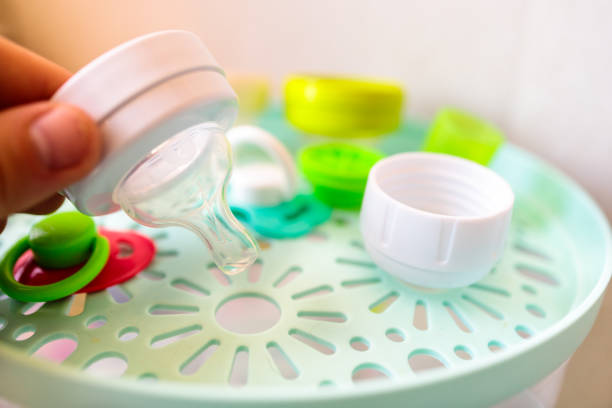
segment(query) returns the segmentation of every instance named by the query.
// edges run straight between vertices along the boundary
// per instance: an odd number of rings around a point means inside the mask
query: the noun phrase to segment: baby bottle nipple
[[[157,147],[134,167],[119,183],[113,194],[113,198],[130,217],[141,224],[153,227],[159,227],[172,225],[186,227],[199,236],[209,249],[216,264],[224,273],[233,274],[241,272],[254,262],[258,254],[257,245],[244,228],[233,216],[225,201],[225,188],[230,175],[231,167],[230,151],[222,130],[218,125],[209,122],[186,129]]]

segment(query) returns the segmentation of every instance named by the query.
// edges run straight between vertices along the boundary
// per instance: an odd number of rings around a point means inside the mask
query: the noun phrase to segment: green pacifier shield
[[[484,165],[488,164],[496,151],[503,142],[504,138],[500,131],[486,122],[464,112],[455,109],[447,108],[438,112],[426,138],[423,151],[444,153],[465,158]]]
[[[304,175],[313,186],[315,196],[328,205],[339,208],[358,208],[361,203],[366,184],[369,171],[376,162],[384,157],[381,153],[354,145],[342,143],[328,143],[318,145],[308,146],[299,153],[299,165]]]
[[[0,263],[0,287],[7,295],[18,300],[35,302],[55,300],[69,295],[84,287],[96,277],[105,265],[109,255],[109,245],[107,239],[97,235],[95,225],[92,219],[82,214],[74,212],[54,214],[33,225],[28,236],[21,239],[10,249]],[[21,255],[31,247],[36,261],[41,267],[53,269],[67,268],[87,261],[80,270],[63,280],[49,285],[36,286],[24,285],[16,281],[13,274],[15,264]]]

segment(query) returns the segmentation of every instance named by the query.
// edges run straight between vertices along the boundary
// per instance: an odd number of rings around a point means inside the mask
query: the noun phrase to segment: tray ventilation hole
[[[409,354],[408,358],[408,362],[411,368],[415,373],[419,373],[430,370],[442,368],[446,368],[446,365],[440,355],[436,352],[432,350],[426,349],[417,349]]]
[[[502,288],[495,287],[487,285],[481,284],[473,284],[469,286],[469,288],[475,289],[493,294],[505,297],[509,297],[512,295],[508,291]]]
[[[197,351],[190,357],[181,365],[180,370],[181,374],[188,376],[196,373],[212,355],[216,352],[220,345],[219,341],[215,339],[210,341],[204,346]]]
[[[262,270],[262,264],[260,260],[257,260],[253,265],[248,268],[247,275],[248,280],[250,283],[254,283],[258,282],[261,276]]]
[[[152,306],[149,310],[150,315],[170,315],[191,314],[196,313],[200,310],[197,306],[181,305],[170,305],[159,304]]]
[[[457,345],[454,349],[456,356],[463,360],[472,360],[473,356],[472,352],[465,346],[461,345]]]
[[[104,352],[92,358],[84,367],[84,371],[96,376],[111,378],[117,378],[122,376],[128,368],[127,358],[123,355],[117,352]]]
[[[323,339],[298,329],[292,329],[289,331],[289,335],[299,341],[319,352],[326,355],[330,355],[334,354],[336,349],[333,344]]]
[[[335,383],[331,380],[324,380],[319,383],[319,387],[326,387],[335,386]]]
[[[179,329],[175,330],[155,336],[151,341],[151,348],[160,348],[179,341],[183,339],[199,333],[202,329],[202,325],[192,325]]]
[[[537,290],[533,287],[529,285],[525,284],[524,283],[521,287],[524,292],[531,295],[537,295]]]
[[[392,291],[375,302],[368,307],[371,312],[379,314],[384,312],[396,301],[399,296],[398,292]]]
[[[45,302],[29,302],[24,305],[21,311],[21,314],[26,316],[31,315],[32,315],[41,309]]]
[[[533,304],[528,304],[526,307],[527,311],[534,316],[538,318],[542,318],[542,319],[546,317],[546,314],[544,310],[538,306]]]
[[[161,240],[167,239],[168,237],[168,233],[165,231],[160,231],[150,236],[150,238],[156,241]]]
[[[427,309],[425,304],[422,300],[418,300],[416,303],[413,319],[413,326],[419,330],[424,331],[428,329],[428,322]]]
[[[378,364],[372,363],[365,363],[361,364],[354,369],[352,373],[352,381],[356,383],[367,381],[376,380],[380,380],[389,379],[391,376],[389,372],[385,368]]]
[[[503,315],[499,312],[490,306],[466,294],[464,294],[460,297],[491,317],[497,320],[503,320]]]
[[[292,266],[280,277],[274,282],[273,287],[278,288],[283,287],[288,284],[296,278],[302,273],[302,268],[298,266]]]
[[[227,286],[231,285],[232,282],[230,277],[222,272],[222,271],[213,264],[212,264],[208,266],[208,270],[219,283],[223,286]]]
[[[279,322],[281,314],[281,311],[276,302],[266,296],[255,293],[242,293],[244,294],[235,295],[223,301],[217,309],[215,314],[215,318],[218,324],[225,329],[234,333],[247,334],[261,333],[271,328]]]
[[[357,249],[361,250],[365,250],[365,248],[362,242],[361,241],[353,240],[350,242],[350,246]]]
[[[375,278],[360,279],[356,280],[349,280],[341,282],[341,286],[342,286],[346,288],[357,288],[363,286],[369,285],[376,284],[381,282],[381,279],[377,277],[373,277]]]
[[[248,377],[249,361],[249,352],[247,346],[240,346],[236,351],[233,361],[230,375],[229,380],[229,385],[236,387],[241,387],[247,384]]]
[[[154,281],[158,281],[164,279],[166,275],[162,272],[157,270],[152,269],[148,269],[141,272],[140,272],[138,276],[141,276],[149,280]]]
[[[531,256],[547,261],[551,261],[552,259],[551,257],[538,249],[536,249],[521,242],[514,243],[514,247],[517,251],[529,256]]]
[[[44,359],[59,364],[63,362],[76,350],[78,343],[76,337],[66,334],[54,334],[54,335],[47,337],[44,341],[39,344],[32,354],[32,356]]]
[[[26,325],[16,330],[14,334],[14,339],[17,341],[23,341],[27,340],[32,337],[35,333],[36,330],[34,326],[30,325]]]
[[[138,378],[140,381],[153,383],[157,382],[158,378],[154,373],[148,373],[148,372],[140,375]]]
[[[473,331],[471,327],[464,318],[455,307],[453,304],[447,301],[443,301],[443,305],[447,311],[458,328],[462,331],[466,333],[470,333]]]
[[[518,325],[515,329],[516,332],[521,338],[526,339],[532,337],[533,333],[530,329],[523,325]]]
[[[347,317],[343,313],[339,312],[327,312],[305,311],[301,311],[296,315],[300,318],[337,323],[343,323],[347,321]]]
[[[168,249],[164,250],[157,250],[156,255],[162,257],[177,257],[179,254],[178,250],[174,249]]]
[[[139,329],[133,326],[123,328],[119,333],[118,336],[119,340],[124,341],[129,341],[135,339],[139,334]]]
[[[370,349],[370,344],[368,340],[362,337],[352,337],[350,341],[350,345],[354,350],[362,352],[366,351]]]
[[[86,304],[87,294],[85,293],[76,293],[71,296],[66,314],[67,316],[72,317],[77,316],[83,313]]]
[[[279,345],[275,342],[269,342],[266,347],[269,354],[283,378],[290,380],[296,379],[299,374],[293,362],[289,358]]]
[[[548,285],[554,287],[559,286],[559,282],[553,275],[546,271],[535,267],[523,264],[517,264],[516,267],[517,271],[524,276],[534,281]]]
[[[399,329],[395,328],[391,328],[387,330],[385,334],[388,339],[394,342],[400,343],[401,342],[405,341],[406,337],[404,333],[404,332]]]
[[[297,300],[312,297],[324,295],[333,292],[333,288],[328,285],[322,285],[317,287],[306,290],[295,294],[290,297],[294,300]]]
[[[505,348],[505,345],[499,341],[495,340],[493,340],[488,343],[488,348],[490,351],[495,353],[501,351]]]
[[[112,298],[116,303],[121,304],[128,302],[132,297],[130,293],[124,288],[118,285],[115,285],[110,287],[106,289]]]
[[[199,296],[209,296],[210,292],[207,290],[192,282],[185,279],[180,278],[172,281],[171,286],[175,288],[186,292],[192,294]]]
[[[107,322],[107,318],[103,316],[99,315],[91,318],[87,321],[86,326],[89,329],[95,329],[104,326]]]
[[[343,265],[354,266],[362,268],[372,269],[376,269],[376,265],[374,263],[367,261],[359,260],[344,258],[336,258],[336,263]]]

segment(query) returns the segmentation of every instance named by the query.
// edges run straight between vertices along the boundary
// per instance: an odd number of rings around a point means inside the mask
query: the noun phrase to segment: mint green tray
[[[357,213],[338,211],[311,235],[295,240],[262,240],[261,262],[242,275],[225,277],[216,271],[197,237],[179,229],[156,230],[141,228],[119,213],[96,220],[110,228],[134,228],[154,238],[160,251],[151,267],[136,278],[100,294],[80,295],[43,305],[22,303],[0,296],[0,395],[25,406],[238,407],[370,407],[374,406],[465,407],[488,406],[524,390],[553,371],[574,352],[592,327],[611,273],[609,226],[599,209],[581,189],[559,173],[513,145],[504,145],[491,166],[509,181],[518,197],[506,253],[497,268],[482,281],[463,289],[431,292],[404,285],[376,268],[361,245]],[[424,128],[409,124],[377,146],[388,152],[418,148]],[[39,218],[19,214],[11,218],[6,231],[0,237],[0,256]],[[262,123],[282,135],[293,150],[304,142],[273,114]]]

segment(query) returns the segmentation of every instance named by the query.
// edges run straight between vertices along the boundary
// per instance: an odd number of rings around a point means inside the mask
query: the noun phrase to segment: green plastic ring
[[[77,272],[65,279],[61,281],[46,285],[37,286],[25,285],[16,281],[13,274],[14,267],[18,259],[26,250],[31,249],[27,235],[10,248],[3,259],[0,263],[0,288],[6,294],[12,298],[26,302],[39,302],[56,300],[71,295],[84,287],[88,284],[98,275],[105,265],[110,253],[110,246],[107,239],[98,235],[95,239],[92,253],[85,265]]]

